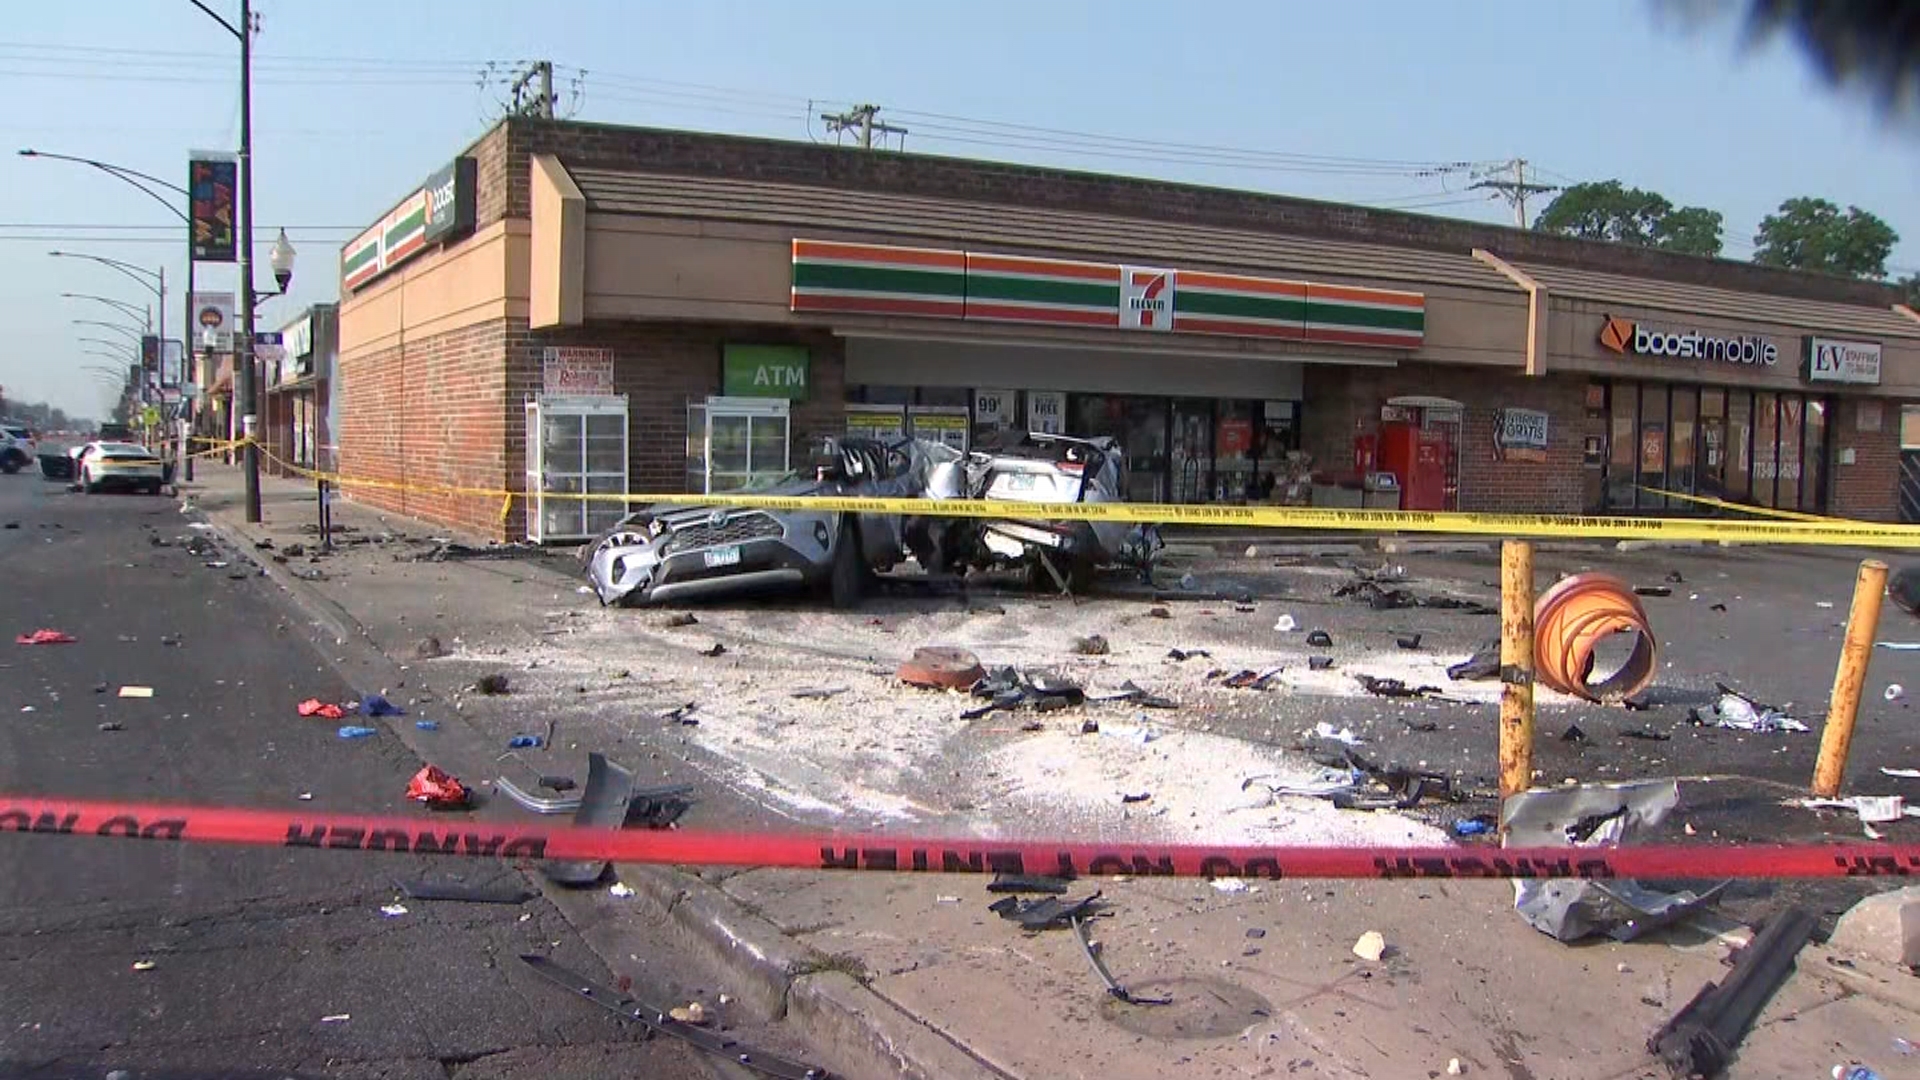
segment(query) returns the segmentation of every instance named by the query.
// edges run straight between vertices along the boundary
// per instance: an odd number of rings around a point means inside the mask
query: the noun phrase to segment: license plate
[[[737,565],[742,560],[739,546],[726,546],[710,549],[704,552],[705,567],[713,568]]]

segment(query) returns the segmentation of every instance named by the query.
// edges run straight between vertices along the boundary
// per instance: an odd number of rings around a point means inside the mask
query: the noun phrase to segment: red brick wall
[[[530,217],[529,153],[552,153],[572,165],[775,182],[1087,212],[1152,220],[1164,224],[1194,224],[1466,253],[1477,246],[1517,259],[1579,266],[1586,269],[1793,296],[1883,306],[1902,300],[1899,290],[1883,284],[1568,238],[1477,222],[1155,180],[915,154],[879,153],[802,142],[513,117],[502,122],[468,150],[479,159],[479,225],[483,226],[504,216]]]
[[[1840,401],[1836,424],[1829,437],[1830,513],[1834,516],[1864,520],[1892,522],[1898,520],[1898,485],[1901,436],[1901,402],[1879,401],[1881,416],[1878,432],[1861,432],[1858,426],[1859,398],[1845,398]],[[1845,451],[1851,449],[1855,456],[1854,464],[1839,464]]]
[[[509,453],[509,405],[506,393],[508,326],[504,320],[491,321],[339,361],[338,389],[342,396],[339,469],[345,477],[385,484],[495,491],[518,485],[522,459]],[[346,494],[355,501],[488,536],[505,536],[498,519],[500,498],[350,485]]]
[[[1381,406],[1392,396],[1433,395],[1460,401],[1465,407],[1459,448],[1461,511],[1578,513],[1588,509],[1588,472],[1583,466],[1584,437],[1605,434],[1605,420],[1585,417],[1585,378],[1565,375],[1540,378],[1473,372],[1455,368],[1412,364],[1390,369],[1308,365],[1305,375],[1301,446],[1315,458],[1316,470],[1332,474],[1350,474],[1353,439],[1361,423],[1369,432],[1378,430]],[[1493,437],[1496,411],[1508,407],[1536,409],[1549,413],[1547,461],[1541,463],[1494,460]]]

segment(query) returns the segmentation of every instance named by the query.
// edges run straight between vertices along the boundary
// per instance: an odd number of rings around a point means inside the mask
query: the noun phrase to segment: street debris
[[[413,657],[420,660],[443,658],[449,654],[447,649],[437,636],[428,636],[415,643],[413,650]]]
[[[699,651],[699,655],[709,658],[716,658],[725,654],[727,651],[726,647],[721,642],[715,642],[709,647]]]
[[[978,681],[971,689],[973,697],[990,699],[986,704],[962,713],[962,719],[971,720],[980,718],[1000,709],[1014,709],[1028,704],[1038,711],[1052,711],[1080,705],[1086,700],[1084,690],[1077,684],[1054,673],[1039,671],[1023,673],[1009,666],[997,669]]]
[[[609,887],[609,895],[616,898],[630,898],[636,895],[635,890],[623,882],[616,881]]]
[[[1633,587],[1634,594],[1639,596],[1654,597],[1668,597],[1672,595],[1672,588],[1662,585],[1643,585]]]
[[[1080,637],[1075,639],[1072,645],[1072,651],[1078,655],[1095,656],[1101,656],[1108,655],[1111,651],[1109,642],[1104,636],[1097,634]]]
[[[383,906],[379,909],[383,916],[390,918],[402,916],[409,913],[409,909],[405,906],[397,902],[393,902]]]
[[[1147,613],[1149,617],[1161,619],[1171,619],[1172,615],[1171,610],[1164,606],[1154,606],[1149,608]]]
[[[350,1014],[341,1013],[322,1016],[319,1020],[320,1023],[343,1023],[349,1021],[351,1018]]]
[[[598,752],[590,752],[588,780],[579,800],[572,824],[576,827],[617,832],[624,827],[631,812],[635,788],[633,773]],[[579,861],[547,861],[541,865],[546,878],[562,885],[580,887],[592,885],[602,877],[608,865],[604,859]],[[516,798],[525,807],[529,801]],[[508,790],[504,782],[500,790]]]
[[[1334,665],[1334,660],[1331,656],[1319,655],[1308,656],[1308,667],[1310,671],[1322,671],[1331,670]]]
[[[339,727],[337,734],[338,738],[350,740],[366,738],[377,734],[376,729],[370,727],[350,725]]]
[[[826,700],[848,691],[846,686],[834,687],[810,688],[794,691],[789,696],[794,699],[801,700]]]
[[[1244,879],[1235,877],[1221,877],[1210,879],[1209,884],[1215,891],[1228,894],[1246,893],[1250,888]]]
[[[77,639],[69,633],[55,629],[42,628],[15,636],[15,642],[19,645],[38,645],[75,643]]]
[[[1013,874],[998,871],[987,886],[987,891],[994,893],[1033,893],[1063,895],[1068,891],[1070,884],[1066,879],[1033,875]]]
[[[1091,939],[1088,919],[1075,915],[1070,920],[1075,936],[1096,975],[1109,995],[1123,1002],[1138,1006],[1150,1006],[1171,1005],[1173,1001],[1172,997],[1139,995],[1133,993],[1115,979],[1102,960],[1100,945]]]
[[[1391,698],[1421,698],[1433,695],[1437,696],[1444,694],[1440,688],[1426,685],[1412,686],[1397,678],[1377,677],[1362,673],[1354,676],[1366,692],[1377,696]]]
[[[1525,792],[1507,798],[1500,820],[1510,847],[1614,846],[1660,823],[1679,803],[1678,781],[1664,780],[1612,785],[1577,785]],[[1689,890],[1663,894],[1626,879],[1516,880],[1516,910],[1532,927],[1567,944],[1601,932],[1622,943],[1677,921],[1712,902],[1726,885],[1717,885],[1700,894]]]
[[[1464,1067],[1459,1058],[1450,1058],[1445,1069],[1447,1076],[1460,1076],[1464,1074]]]
[[[149,960],[139,960],[132,963],[132,970],[136,972],[143,972],[153,970],[157,967],[156,962]]]
[[[417,730],[424,731],[435,731],[439,730],[440,726],[439,722],[431,719],[421,719],[415,721],[415,726]]]
[[[1315,630],[1308,633],[1305,639],[1305,644],[1311,648],[1333,648],[1333,642],[1331,637],[1325,630]]]
[[[343,719],[347,711],[337,704],[325,703],[316,698],[309,698],[299,703],[297,707],[298,714],[302,717],[319,717],[332,720]]]
[[[1671,734],[1644,728],[1637,729],[1629,729],[1619,732],[1620,738],[1657,742],[1671,741]]]
[[[407,798],[434,809],[455,809],[467,807],[471,798],[470,793],[460,781],[436,766],[429,764],[420,769],[410,780],[407,787]]]
[[[98,730],[102,732],[115,732],[124,730],[124,725],[117,721],[102,722],[98,726]]]
[[[1834,602],[1830,601],[1817,601],[1815,604],[1816,608],[1823,609],[1833,609],[1835,606]]]
[[[1120,800],[1122,804],[1135,804],[1145,802],[1151,800],[1152,796],[1150,792],[1140,792],[1138,793],[1121,793]]]
[[[1453,823],[1452,830],[1457,837],[1470,837],[1490,834],[1496,831],[1498,825],[1488,817],[1478,817],[1459,820]]]
[[[1194,658],[1211,658],[1211,653],[1205,649],[1185,649],[1175,648],[1168,651],[1167,658],[1172,661],[1179,662]]]
[[[970,690],[986,677],[986,671],[974,654],[963,649],[941,646],[917,647],[909,658],[901,663],[896,672],[897,679],[908,685],[928,689]]]
[[[530,734],[518,734],[510,737],[507,744],[510,749],[532,749],[539,748],[544,745],[542,736]]]
[[[1469,658],[1446,668],[1446,674],[1451,681],[1475,681],[1498,678],[1501,670],[1500,642],[1496,639],[1482,644]]]
[[[1276,632],[1287,633],[1294,632],[1297,628],[1297,623],[1291,614],[1282,614],[1276,621],[1274,628]]]
[[[563,792],[574,790],[577,786],[575,781],[570,776],[554,775],[542,775],[537,782],[539,787],[558,792]]]
[[[1904,696],[1904,689],[1902,685],[1897,683],[1892,683],[1887,686],[1883,693],[1884,700],[1891,702],[1900,701]]]
[[[1387,945],[1384,937],[1379,931],[1367,931],[1361,935],[1352,947],[1354,955],[1370,963],[1378,963],[1386,953]]]
[[[1647,1049],[1665,1063],[1676,1080],[1700,1076],[1720,1076],[1730,1063],[1735,1049],[1771,997],[1793,972],[1796,956],[1812,936],[1817,922],[1811,914],[1795,906],[1777,916],[1732,958],[1733,972],[1718,984],[1709,983],[1649,1039]]]
[[[1438,723],[1430,720],[1418,721],[1402,718],[1402,722],[1409,733],[1433,733],[1438,731]]]
[[[1793,732],[1803,733],[1810,731],[1809,726],[1788,714],[1783,708],[1763,703],[1739,693],[1721,683],[1715,683],[1720,696],[1707,710],[1689,709],[1689,720],[1697,725],[1766,733]]]
[[[133,698],[142,699],[154,697],[153,687],[133,685],[124,685],[119,688],[118,697],[123,698]]]
[[[1920,642],[1890,641],[1881,641],[1874,644],[1876,648],[1892,651],[1911,652],[1920,651]]]
[[[1896,768],[1882,767],[1878,770],[1884,775],[1892,777],[1912,779],[1920,779],[1920,769],[1906,768]]]
[[[1576,724],[1570,724],[1560,737],[1561,741],[1574,744],[1585,744],[1591,741],[1586,733]]]
[[[1096,734],[1100,732],[1100,726],[1098,721],[1092,718],[1088,718],[1082,721],[1080,732],[1083,735]]]
[[[406,716],[406,710],[387,699],[384,695],[375,693],[362,696],[358,709],[363,716],[376,717]]]
[[[647,1029],[679,1039],[704,1052],[729,1059],[738,1067],[777,1080],[825,1080],[830,1075],[826,1069],[779,1057],[735,1040],[725,1035],[707,1031],[675,1016],[676,1010],[663,1010],[641,1000],[629,991],[607,988],[542,956],[522,955],[520,959],[542,977],[578,999],[585,1000]]]
[[[1090,894],[1073,900],[1052,896],[1037,900],[1029,900],[1017,895],[1008,894],[988,905],[989,910],[1012,922],[1029,932],[1037,932],[1064,925],[1074,919],[1092,914],[1102,894],[1096,890]]]
[[[709,1020],[704,1006],[699,1001],[693,1001],[687,1005],[669,1010],[669,1017],[674,1020],[697,1026],[704,1026]]]
[[[1397,647],[1403,650],[1419,650],[1424,635],[1418,632],[1398,635],[1395,640]]]
[[[1657,668],[1657,648],[1644,608],[1623,581],[1606,574],[1591,572],[1571,575],[1557,582],[1541,595],[1535,606],[1535,659],[1537,680],[1547,687],[1591,702],[1609,703],[1639,694],[1653,681]],[[1632,651],[1615,671],[1596,678],[1596,645],[1615,634],[1633,634]]]
[[[1342,727],[1336,730],[1328,721],[1319,721],[1314,728],[1314,735],[1319,738],[1331,740],[1349,746],[1358,745],[1366,741],[1358,736],[1348,727]]]
[[[688,702],[661,713],[658,718],[663,721],[674,722],[689,726],[698,724],[698,720],[691,715],[698,709],[698,702]]]
[[[481,677],[474,685],[473,689],[480,694],[488,696],[496,696],[508,694],[510,690],[510,679],[505,673],[491,673]]]
[[[1250,669],[1243,669],[1228,675],[1222,680],[1221,685],[1235,689],[1250,689],[1263,692],[1270,685],[1271,681],[1283,671],[1283,667],[1274,667],[1258,674]]]
[[[1907,809],[1902,796],[1875,796],[1857,795],[1841,799],[1809,798],[1797,800],[1794,804],[1809,809],[1841,809],[1853,811],[1863,824],[1882,824],[1900,820],[1908,816],[1920,816],[1920,808]]]
[[[1150,709],[1170,710],[1179,708],[1179,703],[1173,699],[1150,692],[1138,686],[1130,679],[1122,682],[1116,693],[1095,698],[1088,699],[1100,703],[1123,703]]]
[[[395,883],[407,898],[415,900],[497,904],[512,906],[521,904],[538,895],[510,878],[502,878],[490,883],[474,884],[457,881],[401,881]]]

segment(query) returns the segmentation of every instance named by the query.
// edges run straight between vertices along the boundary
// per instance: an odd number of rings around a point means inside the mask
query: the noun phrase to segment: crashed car
[[[1163,544],[1155,526],[1115,521],[1052,521],[1013,517],[978,523],[972,543],[954,555],[980,568],[1014,566],[1025,568],[1035,588],[1055,586],[1080,592],[1101,567],[1125,567],[1149,576]],[[1123,503],[1124,454],[1112,438],[1086,438],[1031,432],[1006,436],[968,455],[969,486],[974,498],[1031,503]]]
[[[651,604],[768,589],[813,589],[825,595],[837,608],[856,605],[876,572],[890,570],[912,553],[925,565],[939,561],[929,519],[894,514],[657,504],[625,517],[616,527],[583,550],[592,587],[603,604]],[[890,498],[957,497],[965,493],[965,468],[958,452],[938,443],[912,439],[889,441],[850,438],[824,441],[815,454],[811,475],[796,476],[739,494],[799,497],[857,497]]]

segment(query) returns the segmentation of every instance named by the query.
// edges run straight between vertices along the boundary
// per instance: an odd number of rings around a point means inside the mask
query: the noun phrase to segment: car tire
[[[83,493],[89,495],[98,493],[100,489],[89,470],[82,469],[80,485]]]
[[[832,606],[837,609],[851,609],[859,606],[866,592],[868,572],[862,557],[857,529],[850,519],[843,518],[828,577],[828,594]]]
[[[10,475],[18,473],[25,464],[26,459],[16,452],[11,452],[0,458],[0,472]]]

